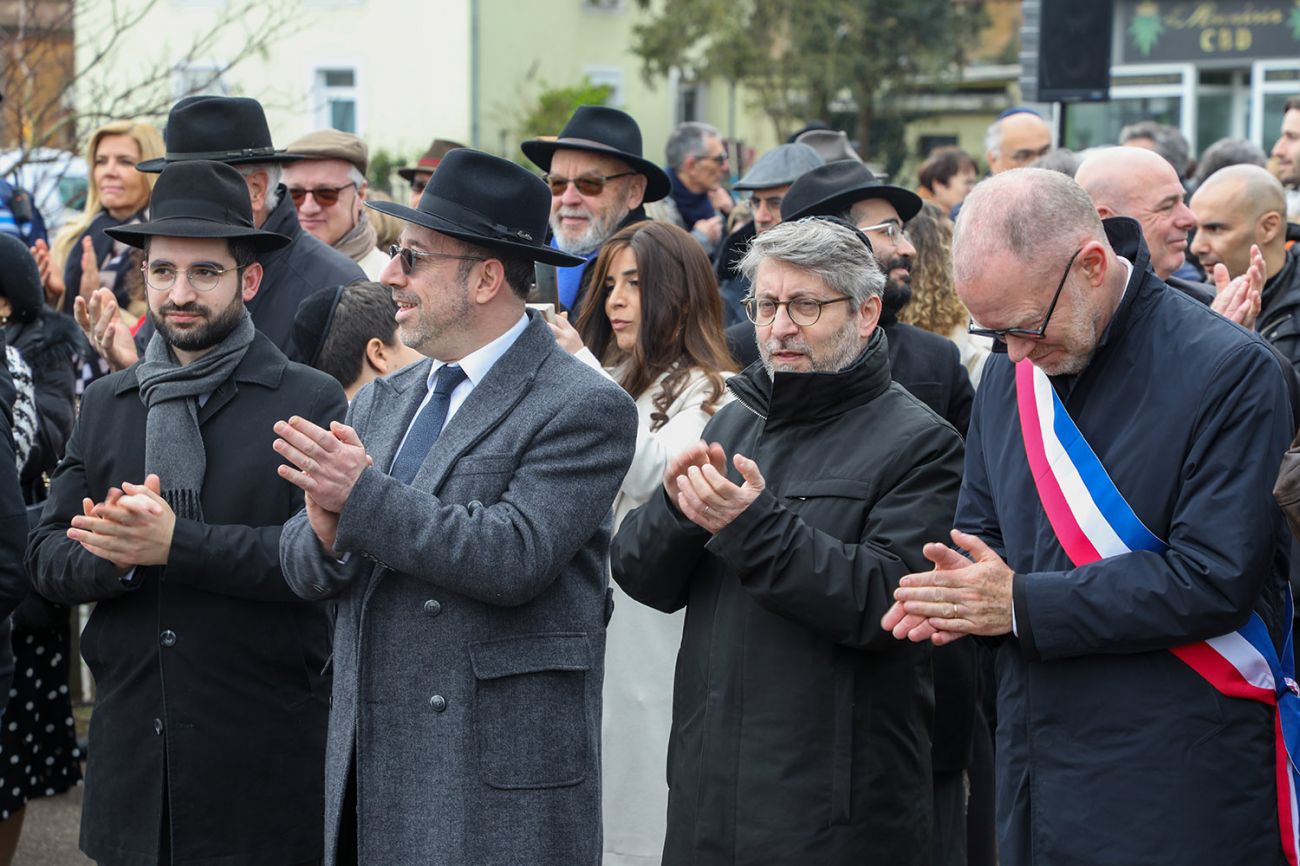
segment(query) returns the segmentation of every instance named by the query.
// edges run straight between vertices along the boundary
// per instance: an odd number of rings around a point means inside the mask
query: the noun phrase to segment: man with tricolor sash
[[[1001,866],[1147,866],[1151,864],[1296,864],[1296,772],[1288,755],[1300,754],[1300,703],[1293,678],[1284,524],[1270,491],[1290,435],[1290,410],[1279,363],[1258,338],[1164,284],[1153,272],[1138,222],[1121,217],[1101,222],[1084,190],[1064,175],[1024,168],[983,181],[966,201],[954,241],[956,289],[972,314],[971,331],[997,337],[1006,352],[989,360],[974,406],[953,541],[967,556],[939,543],[924,548],[935,569],[904,577],[883,623],[896,637],[945,644],[966,635],[981,635],[995,643],[998,704],[998,825]]]

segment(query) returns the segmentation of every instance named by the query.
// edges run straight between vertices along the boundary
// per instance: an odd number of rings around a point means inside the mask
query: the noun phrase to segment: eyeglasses
[[[968,325],[968,332],[973,335],[991,337],[1005,342],[1006,336],[1014,336],[1029,339],[1042,339],[1044,335],[1075,261],[1082,250],[1080,247],[1070,258],[1064,273],[1043,319],[1040,327],[1034,329],[1018,328],[993,329],[978,327],[972,318]]]
[[[809,298],[798,298],[788,301],[780,302],[768,299],[750,297],[743,300],[744,309],[748,318],[757,326],[765,327],[773,323],[780,307],[785,306],[790,319],[796,326],[807,327],[816,323],[819,319],[823,306],[853,300],[849,295],[825,301]]]
[[[225,273],[243,271],[240,267],[226,268],[205,264],[199,264],[185,268],[186,279],[191,288],[198,292],[209,292],[216,288]],[[175,286],[179,271],[174,265],[162,262],[155,263],[142,263],[141,268],[146,284],[152,289],[159,292],[168,292]]]
[[[719,166],[726,164],[729,160],[729,156],[725,151],[716,155],[702,156],[698,159],[714,161]]]
[[[476,261],[486,261],[485,257],[479,256],[450,254],[435,252],[423,252],[394,244],[389,246],[388,253],[391,258],[398,258],[404,275],[409,276],[413,273],[417,259],[430,259],[437,258]]]
[[[307,195],[312,195],[320,207],[328,207],[337,203],[342,190],[356,186],[354,181],[339,187],[320,187],[308,189],[304,188],[290,188],[288,192],[295,206],[301,206]]]
[[[630,171],[607,176],[591,175],[583,175],[573,179],[547,174],[544,179],[550,187],[553,196],[560,196],[564,194],[569,184],[573,184],[579,193],[585,196],[597,196],[602,193],[607,182],[614,179],[635,175],[637,172]]]
[[[901,224],[895,221],[887,221],[879,224],[868,226],[858,226],[858,229],[863,232],[877,231],[884,234],[890,242],[896,242],[903,236],[903,228]]]

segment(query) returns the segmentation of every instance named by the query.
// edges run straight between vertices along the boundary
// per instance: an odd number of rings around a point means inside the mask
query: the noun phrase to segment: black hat
[[[263,107],[253,98],[201,95],[183,98],[171,108],[164,133],[167,150],[163,157],[142,162],[135,167],[142,172],[160,172],[165,165],[183,161],[204,160],[223,162],[231,165],[292,162],[303,158],[274,149]]]
[[[521,150],[529,159],[545,171],[549,171],[553,155],[557,149],[579,150],[615,156],[627,163],[636,172],[646,177],[647,185],[643,201],[652,202],[664,198],[671,191],[671,182],[663,169],[642,156],[642,137],[638,124],[631,116],[620,110],[603,106],[585,105],[578,108],[555,139],[532,139],[521,143]]]
[[[254,243],[259,252],[281,248],[292,241],[289,237],[255,228],[247,185],[236,169],[222,163],[204,160],[194,160],[170,164],[160,175],[151,194],[149,222],[104,229],[107,235],[131,246],[142,248],[147,238],[156,236],[182,238],[246,239]]]
[[[528,170],[512,162],[469,148],[458,148],[446,154],[414,209],[392,202],[366,200],[365,207],[473,244],[558,266],[581,265],[585,260],[550,247],[545,241],[552,199],[549,188]]]
[[[29,321],[34,320],[45,304],[43,285],[36,262],[25,243],[13,235],[0,232],[0,294],[10,302],[12,319],[19,321]]]
[[[875,198],[884,199],[894,206],[903,222],[910,220],[921,210],[922,200],[913,192],[904,188],[881,183],[863,163],[849,160],[831,162],[807,172],[798,178],[784,196],[781,207],[782,221],[789,221],[816,215],[837,215],[858,201]]]

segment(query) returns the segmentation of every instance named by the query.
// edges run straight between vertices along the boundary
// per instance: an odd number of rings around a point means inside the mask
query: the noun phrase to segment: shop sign
[[[1300,0],[1248,0],[1236,2],[1168,2],[1164,0],[1117,0],[1115,24],[1118,32],[1119,54],[1114,61],[1121,64],[1187,62],[1222,59],[1290,58],[1300,54]]]

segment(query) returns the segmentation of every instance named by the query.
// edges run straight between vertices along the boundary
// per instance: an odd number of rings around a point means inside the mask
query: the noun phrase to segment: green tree
[[[865,156],[881,160],[894,171],[902,160],[901,138],[902,120],[897,98],[924,81],[929,87],[959,74],[966,46],[975,43],[984,14],[981,0],[637,0],[647,18],[635,28],[634,52],[640,58],[647,81],[666,76],[673,69],[700,80],[719,79],[742,86],[753,95],[755,107],[768,114],[778,138],[783,138],[809,119],[848,116],[848,130]],[[887,140],[875,140],[887,130]]]
[[[595,84],[585,77],[580,84],[567,87],[554,87],[542,81],[540,85],[540,91],[532,105],[526,107],[517,129],[521,140],[544,136],[556,136],[576,109],[582,105],[604,105],[612,94],[612,87],[606,84]]]

